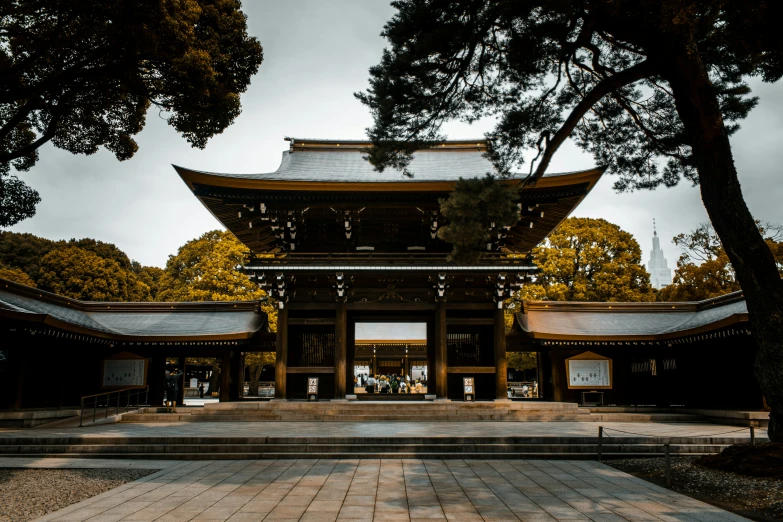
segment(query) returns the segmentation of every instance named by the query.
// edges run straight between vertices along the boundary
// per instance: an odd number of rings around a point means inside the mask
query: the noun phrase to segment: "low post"
[[[603,431],[603,427],[599,425],[598,430],[598,447],[597,451],[598,455],[598,462],[602,462],[602,445]]]
[[[755,428],[754,426],[750,426],[750,443],[751,445],[755,445]]]
[[[672,473],[670,457],[670,444],[665,442],[664,446],[665,454],[665,472],[666,486],[671,489],[672,486]]]
[[[80,417],[80,422],[79,427],[83,427],[83,423],[84,403],[84,399],[82,396],[81,400]]]

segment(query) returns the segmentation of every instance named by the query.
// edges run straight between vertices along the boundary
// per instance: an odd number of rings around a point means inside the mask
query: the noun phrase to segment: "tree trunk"
[[[257,364],[255,365],[250,365],[249,370],[249,387],[248,396],[252,396],[254,397],[258,396],[260,378],[263,366],[262,364]]]
[[[778,273],[772,253],[760,234],[752,216],[744,201],[716,92],[701,61],[697,46],[691,38],[679,42],[669,40],[669,68],[666,73],[674,94],[677,110],[690,138],[699,176],[701,195],[705,208],[731,262],[747,303],[752,330],[756,341],[755,372],[763,394],[771,408],[769,430],[769,440],[783,442],[783,282]]]

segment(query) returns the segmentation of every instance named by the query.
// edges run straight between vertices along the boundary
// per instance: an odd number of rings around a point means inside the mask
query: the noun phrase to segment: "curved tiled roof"
[[[351,140],[309,140],[289,139],[291,146],[289,150],[283,152],[280,165],[274,172],[245,174],[203,172],[174,166],[181,174],[188,171],[207,176],[234,179],[264,181],[297,181],[330,183],[361,182],[384,183],[405,181],[414,182],[452,182],[461,178],[481,177],[488,173],[497,175],[497,171],[491,161],[485,157],[487,147],[486,140],[448,141],[439,146],[414,152],[408,170],[414,177],[406,178],[402,171],[390,168],[378,173],[366,158],[366,147],[372,146],[370,142]],[[576,173],[547,173],[544,177],[550,178]],[[513,173],[510,179],[523,179],[527,174]]]
[[[129,340],[136,339],[154,340],[235,339],[249,338],[257,332],[265,329],[267,322],[266,314],[260,312],[256,302],[184,303],[143,303],[87,302],[70,299],[0,279],[0,316],[46,324],[54,327],[104,338]]]
[[[676,303],[584,303],[562,302],[525,302],[521,313],[516,314],[517,326],[530,337],[542,339],[561,339],[644,340],[669,339],[718,329],[747,320],[747,307],[740,291],[720,297],[698,302]]]

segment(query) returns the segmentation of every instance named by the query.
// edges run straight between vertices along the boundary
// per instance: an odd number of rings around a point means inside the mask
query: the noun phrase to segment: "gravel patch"
[[[21,522],[30,520],[97,495],[126,483],[157,472],[149,469],[15,469],[5,468],[0,470],[0,522]]]
[[[783,520],[783,479],[750,477],[731,472],[709,469],[694,464],[698,457],[671,457],[673,484],[673,490],[757,521],[765,522]],[[627,459],[605,460],[605,464],[661,486],[665,486],[665,458],[644,458],[642,459]]]

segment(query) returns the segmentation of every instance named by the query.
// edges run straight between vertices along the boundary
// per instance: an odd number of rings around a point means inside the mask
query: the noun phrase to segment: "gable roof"
[[[46,325],[64,330],[106,339],[121,340],[168,341],[189,340],[231,340],[248,339],[257,333],[267,331],[267,318],[255,301],[163,303],[155,302],[87,302],[67,298],[5,280],[0,278],[0,318],[5,318]]]
[[[626,303],[608,303],[529,301],[523,302],[523,311],[515,315],[517,328],[533,339],[566,340],[666,340],[711,331],[748,321],[748,313],[746,303],[741,292],[733,293],[700,302]]]

